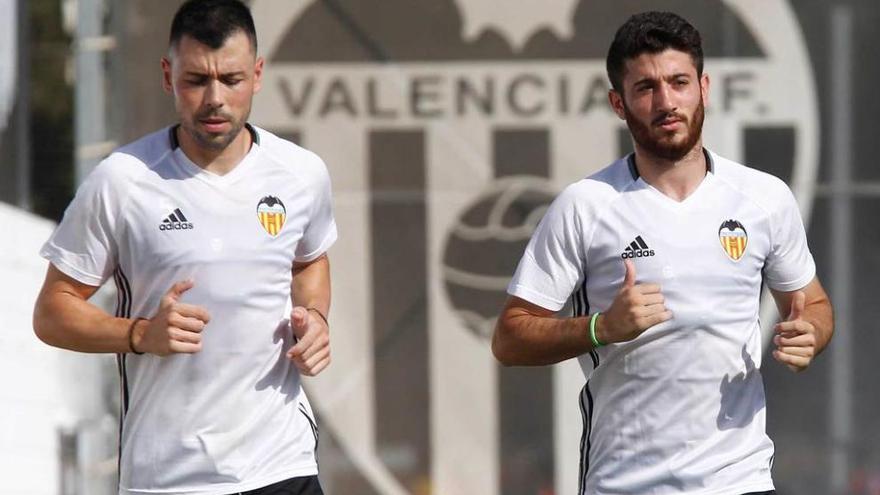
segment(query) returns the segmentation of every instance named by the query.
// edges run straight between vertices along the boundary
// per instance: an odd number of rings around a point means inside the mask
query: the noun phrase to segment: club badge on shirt
[[[738,220],[730,219],[723,222],[720,227],[718,233],[721,245],[728,257],[733,261],[739,261],[744,254],[748,243],[748,235],[744,226]]]
[[[283,203],[279,198],[270,195],[262,198],[257,205],[257,213],[259,221],[266,232],[273,237],[277,236],[284,224],[286,216],[286,209]]]

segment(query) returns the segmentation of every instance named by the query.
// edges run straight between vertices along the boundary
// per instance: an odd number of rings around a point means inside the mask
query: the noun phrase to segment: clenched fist
[[[625,273],[623,285],[608,310],[602,313],[597,320],[596,336],[602,342],[606,344],[633,340],[650,327],[668,320],[672,318],[672,313],[664,306],[664,297],[658,284],[636,284],[636,271],[634,262],[630,259],[624,259]]]
[[[817,344],[816,329],[813,324],[801,318],[804,311],[806,295],[803,291],[797,291],[792,298],[791,310],[786,320],[777,324],[774,329],[776,334],[773,341],[777,348],[773,352],[773,357],[793,371],[798,372],[807,368],[817,353]]]
[[[330,364],[329,327],[322,317],[311,313],[317,310],[311,310],[298,306],[292,310],[290,321],[291,328],[297,340],[296,344],[288,351],[287,356],[295,365],[302,375],[315,376]]]
[[[195,353],[200,351],[202,346],[202,332],[210,320],[210,316],[204,307],[182,303],[179,297],[194,286],[192,279],[175,283],[162,298],[157,313],[149,320],[137,321],[133,326],[131,339],[132,351],[165,356],[176,353]]]

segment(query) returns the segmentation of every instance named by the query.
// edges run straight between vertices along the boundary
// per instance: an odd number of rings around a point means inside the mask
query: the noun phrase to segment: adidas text
[[[655,256],[654,250],[642,249],[637,250],[625,250],[621,255],[622,259],[637,258]]]
[[[159,231],[189,230],[194,228],[194,224],[190,222],[179,208],[175,208],[174,211],[163,220],[159,227]]]
[[[160,231],[179,230],[185,230],[194,228],[193,224],[189,222],[170,222],[161,224],[160,223],[159,229]]]
[[[644,239],[639,234],[624,250],[621,255],[622,259],[640,258],[654,256],[655,254],[654,250],[650,248]]]

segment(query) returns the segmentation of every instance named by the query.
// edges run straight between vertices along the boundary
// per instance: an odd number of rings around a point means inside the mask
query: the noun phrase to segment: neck
[[[635,162],[639,175],[644,181],[676,201],[682,201],[695,191],[706,175],[708,168],[707,160],[700,140],[685,156],[678,160],[670,160],[658,157],[646,151],[637,144],[635,146]]]
[[[185,155],[195,164],[202,169],[218,175],[225,175],[237,166],[249,152],[252,142],[251,134],[247,126],[242,127],[237,136],[225,148],[217,150],[200,146],[189,133],[184,130],[182,126],[178,126],[175,131],[179,146]]]

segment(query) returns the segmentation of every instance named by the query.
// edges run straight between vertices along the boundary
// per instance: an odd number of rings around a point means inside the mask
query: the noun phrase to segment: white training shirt
[[[634,259],[637,283],[659,283],[673,319],[650,328],[631,342],[607,345],[578,358],[586,379],[580,399],[584,419],[579,493],[593,495],[616,494],[740,494],[774,489],[770,471],[775,448],[765,432],[765,396],[760,372],[762,347],[759,323],[759,304],[762,281],[774,290],[791,291],[805,287],[816,275],[796,201],[782,180],[706,152],[710,169],[699,187],[682,202],[675,202],[639,178],[631,155],[566,188],[553,203],[532,238],[507,291],[511,294],[556,312],[571,297],[577,316],[607,310],[621,287],[625,271],[623,256]]]
[[[129,495],[166,494],[217,495],[255,489],[292,477],[315,475],[317,435],[314,415],[302,389],[297,369],[284,354],[293,345],[288,313],[293,262],[314,260],[328,249],[337,237],[331,204],[330,179],[321,158],[266,131],[247,126],[255,141],[246,157],[231,171],[222,177],[200,169],[178,148],[172,128],[161,130],[116,151],[96,167],[78,191],[59,226],[40,253],[61,271],[83,283],[97,287],[113,276],[119,291],[117,316],[152,318],[164,294],[177,282],[191,277],[196,285],[180,297],[182,302],[206,307],[212,318],[202,333],[204,345],[199,353],[166,356],[123,354],[119,359],[123,396],[119,493]]]

